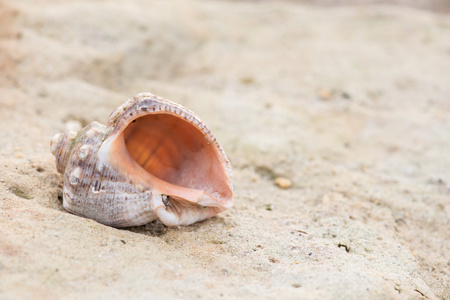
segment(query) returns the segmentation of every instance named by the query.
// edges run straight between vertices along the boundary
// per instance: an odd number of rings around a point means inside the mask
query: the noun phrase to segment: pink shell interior
[[[142,167],[147,171],[158,178],[169,183],[183,187],[215,192],[224,197],[230,196],[230,190],[226,183],[227,179],[223,168],[214,149],[208,142],[201,131],[192,125],[179,117],[165,113],[150,114],[137,119],[128,125],[123,134],[126,147],[131,157]]]
[[[180,223],[190,223],[191,219],[200,220],[210,217],[230,207],[232,200],[232,194],[231,179],[228,174],[229,164],[219,146],[209,140],[207,135],[197,126],[177,115],[162,111],[147,114],[136,119],[129,123],[116,140],[115,144],[116,149],[126,150],[134,163],[122,163],[129,169],[127,173],[133,173],[137,163],[145,172],[138,175],[144,181],[155,191],[170,197],[171,207],[164,207],[164,211],[177,215]],[[159,207],[155,208],[157,215]]]

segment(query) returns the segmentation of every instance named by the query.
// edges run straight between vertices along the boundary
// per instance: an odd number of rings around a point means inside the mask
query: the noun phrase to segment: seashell
[[[115,110],[110,116],[106,126],[94,121],[76,133],[68,131],[54,136],[51,141],[51,151],[55,157],[57,170],[64,175],[63,200],[64,208],[74,214],[85,217],[110,226],[118,227],[139,226],[159,218],[166,226],[188,225],[211,217],[231,207],[232,203],[232,176],[230,164],[221,146],[209,129],[194,113],[182,106],[149,93],[141,93],[130,99]]]

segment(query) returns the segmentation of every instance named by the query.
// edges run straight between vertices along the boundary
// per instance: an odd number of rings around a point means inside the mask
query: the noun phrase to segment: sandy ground
[[[313,7],[294,2],[158,1],[25,1],[0,2],[0,299],[276,299],[450,299],[450,155],[450,15],[400,6]],[[228,154],[234,170],[235,208],[207,221],[186,227],[168,228],[157,222],[131,229],[115,229],[65,212],[61,204],[62,176],[56,172],[48,141],[55,133],[94,121],[105,122],[110,112],[129,97],[146,90],[190,107],[209,125]],[[281,189],[274,182],[279,176],[292,180],[290,189]]]

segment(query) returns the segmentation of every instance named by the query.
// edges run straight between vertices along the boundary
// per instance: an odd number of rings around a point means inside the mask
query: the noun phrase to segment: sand
[[[347,6],[310,6],[295,2],[247,1],[23,1],[0,3],[0,299],[390,299],[450,299],[450,155],[450,15],[404,6],[369,5]],[[233,166],[235,201],[234,208],[206,221],[185,227],[167,228],[158,222],[130,229],[115,229],[66,212],[61,205],[62,175],[56,172],[54,159],[48,148],[52,135],[96,121],[105,123],[110,112],[130,97],[145,90],[177,102],[193,110],[208,124],[224,148]]]

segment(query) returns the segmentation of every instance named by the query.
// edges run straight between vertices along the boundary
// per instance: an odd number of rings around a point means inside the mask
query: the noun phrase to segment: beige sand
[[[397,6],[313,7],[291,2],[155,1],[24,1],[0,4],[0,299],[364,299],[450,299],[450,155],[450,15]],[[63,176],[57,173],[48,143],[55,133],[97,120],[104,123],[112,110],[129,97],[141,91],[149,91],[182,104],[196,112],[210,126],[228,154],[234,170],[235,208],[214,218],[188,227],[164,228],[159,222],[132,229],[115,229],[65,212],[60,203]],[[289,189],[281,189],[274,182],[280,176],[293,182]]]

